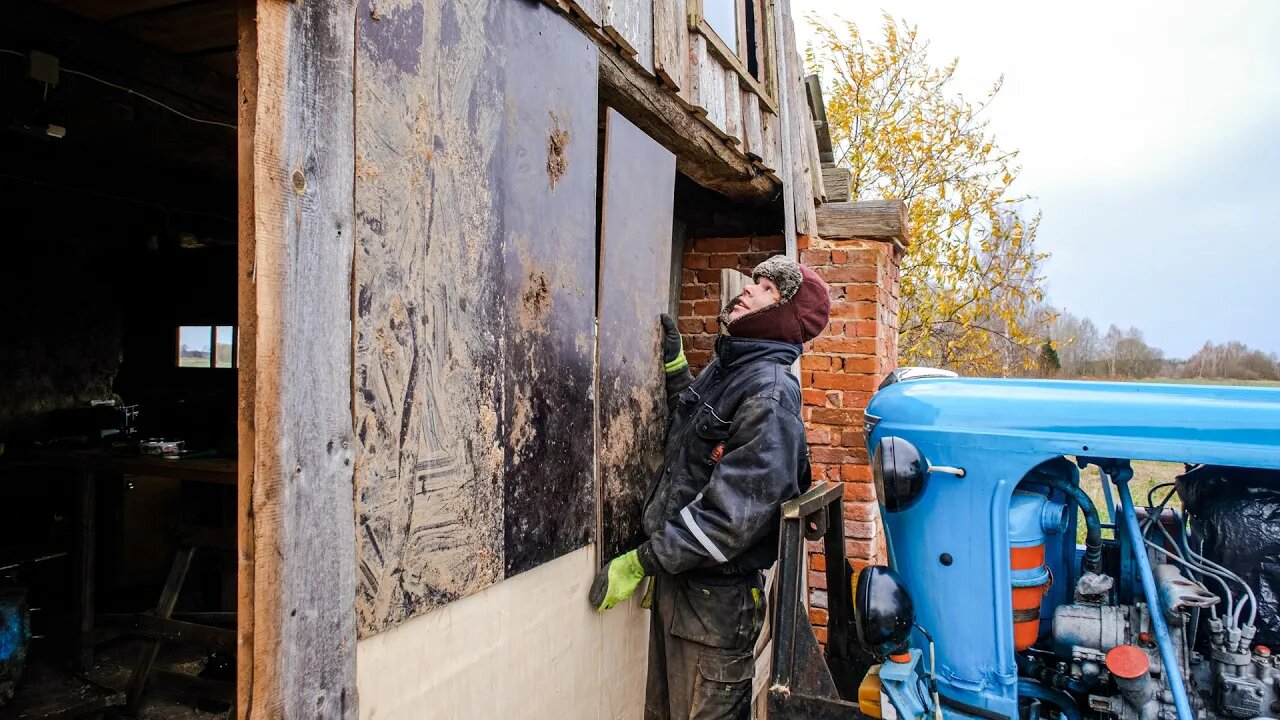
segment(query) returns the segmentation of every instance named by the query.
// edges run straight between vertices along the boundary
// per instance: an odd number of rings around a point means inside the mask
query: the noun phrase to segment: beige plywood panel
[[[649,612],[640,608],[639,595],[603,614],[590,609],[586,598],[595,570],[595,547],[588,546],[444,607],[432,611],[358,643],[356,675],[361,719],[412,718],[419,720],[478,718],[533,720],[639,720],[643,714],[649,620]]]
[[[600,485],[602,562],[633,548],[643,539],[639,521],[647,489],[661,466],[666,423],[665,387],[661,370],[661,334],[658,316],[668,310],[675,172],[675,156],[611,108],[606,117],[600,256],[600,292],[598,350],[599,421],[598,473]]]

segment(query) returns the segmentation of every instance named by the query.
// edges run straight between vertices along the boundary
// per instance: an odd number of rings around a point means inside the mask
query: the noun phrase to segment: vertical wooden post
[[[354,130],[353,117],[355,0],[310,0],[304,3],[243,0],[240,9],[239,173],[240,187],[240,324],[243,335],[239,412],[240,470],[240,551],[238,716],[244,718],[355,717],[355,596],[351,386]]]

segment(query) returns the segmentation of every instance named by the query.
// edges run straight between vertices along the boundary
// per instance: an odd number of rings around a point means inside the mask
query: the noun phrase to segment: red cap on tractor
[[[1107,669],[1115,676],[1122,679],[1135,679],[1142,676],[1149,670],[1150,662],[1148,655],[1136,646],[1126,644],[1117,646],[1108,652],[1105,659]]]

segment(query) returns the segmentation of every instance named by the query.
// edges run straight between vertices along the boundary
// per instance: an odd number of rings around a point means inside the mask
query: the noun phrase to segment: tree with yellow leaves
[[[1042,311],[1043,281],[1036,268],[1047,256],[1034,248],[1039,216],[1026,217],[1019,211],[1026,198],[1010,190],[1019,172],[1017,153],[998,147],[982,114],[1000,90],[999,80],[976,105],[950,89],[958,60],[937,68],[927,61],[928,44],[918,37],[916,28],[884,15],[882,42],[868,42],[853,22],[841,22],[840,32],[811,18],[817,29],[818,43],[807,51],[808,64],[823,77],[828,123],[838,163],[851,169],[853,199],[898,198],[907,202],[913,242],[902,267],[899,351],[903,363],[942,366],[973,374],[1019,375],[1036,367],[1051,317]]]

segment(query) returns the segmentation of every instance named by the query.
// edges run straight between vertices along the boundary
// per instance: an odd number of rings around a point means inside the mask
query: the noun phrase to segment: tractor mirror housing
[[[863,650],[878,660],[907,650],[909,638],[914,622],[914,611],[912,599],[895,571],[885,566],[869,566],[862,569],[855,578],[854,603],[854,623],[857,639]]]
[[[885,437],[876,446],[872,460],[872,471],[878,498],[887,511],[896,512],[907,509],[923,494],[928,474],[928,465],[914,446],[906,440],[896,437]]]

